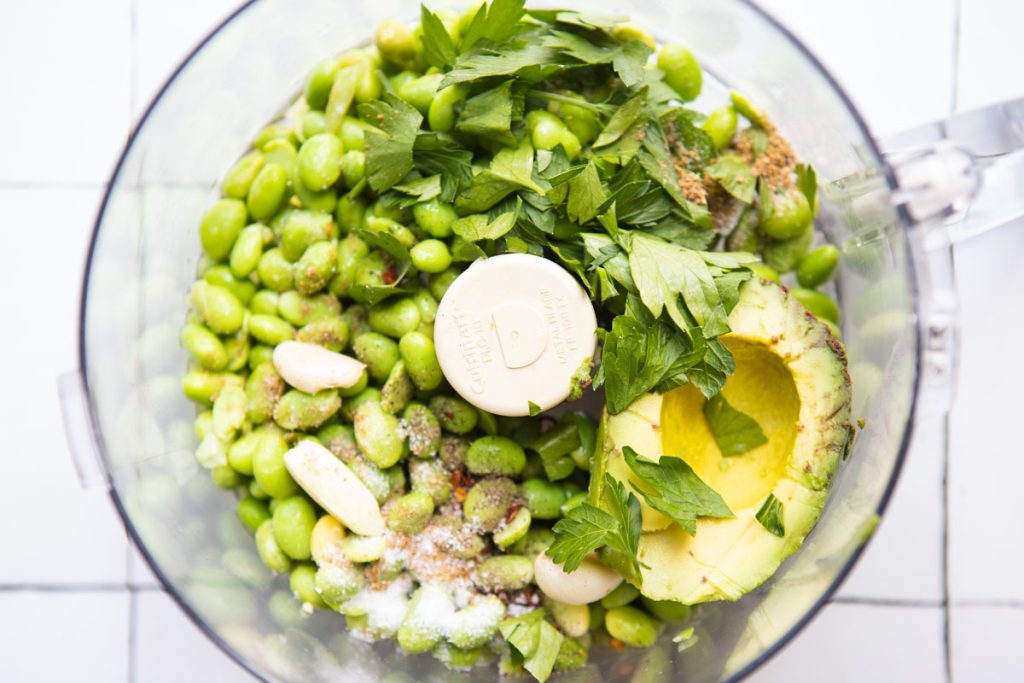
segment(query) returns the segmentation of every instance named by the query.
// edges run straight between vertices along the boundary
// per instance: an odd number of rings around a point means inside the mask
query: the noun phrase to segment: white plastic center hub
[[[583,362],[593,356],[596,342],[596,315],[586,292],[572,276],[558,265],[542,257],[524,254],[506,254],[476,261],[452,283],[439,305],[434,328],[434,341],[439,362],[446,378],[458,394],[479,408],[498,415],[517,416],[529,414],[531,402],[544,411],[567,399],[573,374]]]

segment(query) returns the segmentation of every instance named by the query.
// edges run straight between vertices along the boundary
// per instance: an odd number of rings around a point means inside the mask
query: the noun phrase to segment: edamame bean
[[[304,113],[300,116],[296,126],[299,139],[301,143],[317,134],[325,132],[326,128],[324,112],[319,110],[311,110]]]
[[[315,608],[322,608],[326,606],[317,591],[315,585],[316,566],[312,563],[306,562],[297,565],[292,569],[289,580],[289,586],[293,595],[299,600]]]
[[[281,434],[275,430],[261,430],[260,443],[253,455],[253,472],[255,479],[265,491],[275,499],[290,496],[298,490],[298,486],[287,470],[284,464],[284,455],[288,450],[288,446]]]
[[[424,115],[428,114],[430,106],[435,97],[439,85],[444,78],[442,73],[434,73],[414,78],[405,82],[397,89],[399,97],[409,103]]]
[[[383,59],[401,68],[409,70],[415,69],[421,56],[422,45],[410,27],[395,19],[387,19],[378,26],[375,36],[375,43],[379,53]]]
[[[731,91],[730,96],[733,106],[737,113],[743,116],[755,127],[765,128],[768,124],[768,120],[766,116],[763,112],[752,105],[746,97],[735,91]]]
[[[257,274],[264,287],[276,292],[283,292],[292,288],[293,280],[292,264],[285,258],[280,248],[273,248],[263,253],[257,265]]]
[[[533,563],[526,556],[509,554],[490,557],[481,563],[477,569],[476,583],[487,590],[494,591],[512,591],[524,588],[533,580]]]
[[[586,605],[571,605],[547,599],[543,602],[551,614],[556,624],[562,632],[573,638],[583,637],[590,629],[590,608]]]
[[[414,402],[407,405],[404,409],[402,418],[404,427],[408,435],[408,440],[411,453],[421,458],[430,458],[436,456],[440,446],[441,436],[441,427],[436,418],[426,405]]]
[[[534,519],[548,520],[557,519],[561,516],[561,506],[566,498],[564,491],[558,484],[543,479],[535,478],[524,481],[521,488],[526,505]]]
[[[574,509],[583,503],[587,501],[588,495],[584,492],[572,494],[560,507],[562,516],[566,516]]]
[[[611,34],[615,40],[624,43],[630,40],[638,40],[648,46],[651,50],[655,50],[657,46],[653,37],[646,31],[640,28],[630,24],[619,24],[612,29]]]
[[[345,401],[342,410],[342,416],[350,422],[354,421],[355,414],[358,409],[364,402],[371,401],[380,401],[380,390],[375,387],[367,387],[350,399]]]
[[[393,297],[370,308],[368,322],[373,331],[398,339],[407,333],[416,329],[420,323],[419,307],[408,297]]]
[[[344,555],[350,562],[359,563],[368,563],[377,561],[383,556],[386,549],[386,544],[384,536],[373,536],[369,537],[357,536],[346,536],[342,541],[342,551]]]
[[[641,648],[653,645],[656,640],[660,630],[660,625],[643,611],[633,607],[625,606],[608,610],[605,615],[605,628],[612,637],[629,646]]]
[[[839,307],[832,298],[825,294],[814,290],[803,288],[795,288],[790,290],[790,294],[800,302],[808,312],[818,318],[830,321],[837,324],[840,320],[840,314]]]
[[[444,203],[437,199],[432,200],[414,205],[412,211],[415,222],[423,230],[435,238],[443,239],[452,236],[451,224],[459,218],[452,204]]]
[[[258,367],[263,364],[272,362],[272,357],[273,349],[265,345],[258,344],[252,346],[250,350],[248,364],[250,370],[254,370]]]
[[[677,44],[667,44],[662,46],[659,52],[657,62],[658,68],[664,72],[664,82],[677,92],[681,101],[686,102],[696,99],[702,89],[702,72],[696,59],[690,51],[681,45]]]
[[[396,265],[394,259],[382,251],[375,250],[370,253],[358,264],[352,290],[349,293],[350,297],[361,303],[366,303],[365,288],[386,287],[394,284],[397,277]]]
[[[470,446],[466,456],[467,467],[470,472],[477,475],[495,475],[515,476],[521,473],[526,463],[526,457],[525,452],[519,444],[509,438],[494,436],[485,436],[475,440]]]
[[[337,261],[335,274],[329,284],[330,291],[337,296],[342,297],[348,295],[354,282],[359,265],[369,252],[369,248],[363,240],[354,234],[349,234],[339,243],[337,251]]]
[[[470,432],[477,426],[478,416],[475,408],[463,400],[453,396],[435,396],[429,401],[429,406],[444,430],[457,434],[466,434]]]
[[[441,273],[451,265],[452,258],[447,246],[443,241],[435,239],[428,239],[415,244],[410,251],[410,256],[414,267],[425,273]]]
[[[341,317],[333,316],[315,321],[304,326],[296,333],[296,340],[320,345],[332,351],[341,352],[348,343],[349,335],[348,325]],[[340,396],[353,395],[357,392],[353,386],[343,390],[339,390]],[[353,392],[351,395],[346,392]]]
[[[610,593],[600,600],[601,604],[606,610],[608,610],[627,605],[634,601],[640,594],[639,590],[630,584],[623,582]]]
[[[343,235],[362,226],[364,221],[367,210],[367,206],[365,200],[360,197],[347,194],[339,198],[335,211],[335,219]]]
[[[442,505],[450,500],[452,492],[452,487],[449,480],[449,474],[440,461],[436,460],[412,460],[409,464],[409,473],[412,490],[430,495],[436,507]]]
[[[801,235],[813,223],[813,213],[806,197],[798,190],[792,189],[782,194],[776,193],[772,195],[772,200],[767,205],[763,204],[759,207],[760,227],[762,232],[773,239],[782,240],[792,239]]]
[[[218,334],[232,334],[241,327],[244,317],[244,310],[242,304],[231,292],[224,288],[216,285],[212,285],[205,281],[199,281],[193,284],[191,292],[191,301],[200,317],[212,331]]]
[[[318,211],[291,209],[282,213],[275,221],[279,228],[281,251],[287,261],[294,263],[299,260],[311,245],[331,239],[334,234],[334,225],[330,213]]]
[[[600,134],[602,127],[593,110],[587,107],[584,99],[580,105],[574,104],[550,102],[548,106],[550,111],[559,116],[568,128],[578,139],[582,145],[590,145]],[[564,92],[568,97],[578,97],[570,92]]]
[[[253,180],[262,168],[265,162],[263,155],[258,151],[251,151],[238,160],[225,176],[221,186],[223,195],[228,198],[240,200],[244,200],[248,194],[249,188]]]
[[[269,420],[272,416],[274,407],[284,391],[285,384],[271,362],[258,365],[250,375],[246,383],[247,409],[247,418],[254,424],[261,424]]]
[[[554,671],[568,671],[582,668],[586,665],[588,654],[587,647],[577,639],[571,638],[565,638],[561,643],[556,658],[554,666]]]
[[[205,327],[195,324],[187,324],[182,328],[181,337],[181,344],[204,369],[216,371],[223,370],[228,362],[228,357],[223,344],[219,338]]]
[[[346,186],[353,189],[365,176],[365,155],[363,151],[359,150],[350,150],[343,155],[341,161],[341,172],[343,181]]]
[[[250,533],[255,533],[258,528],[265,522],[270,519],[270,514],[265,503],[250,495],[240,499],[236,507],[236,512],[243,525],[248,529]]]
[[[488,643],[497,635],[500,624],[506,613],[506,606],[499,597],[487,595],[481,597],[455,614],[449,635],[449,641],[455,646],[464,650],[481,647]],[[507,574],[523,571],[521,567],[504,567],[500,570]]]
[[[838,264],[840,256],[839,250],[834,245],[824,245],[813,250],[801,259],[796,272],[797,279],[801,287],[813,289],[825,283],[833,274]]]
[[[323,109],[326,105],[338,66],[337,60],[329,58],[321,61],[311,70],[306,80],[304,90],[304,96],[311,109]]]
[[[408,609],[396,634],[398,645],[404,651],[410,654],[415,654],[430,651],[444,639],[444,624],[451,620],[455,612],[455,604],[449,588],[438,584],[426,584],[417,589],[410,602]]]
[[[384,411],[379,400],[366,400],[359,405],[354,416],[354,427],[357,444],[369,460],[381,468],[389,468],[400,460],[405,454],[407,446],[401,434],[398,418]]]
[[[351,151],[354,150],[365,151],[365,131],[368,125],[362,120],[346,116],[343,120],[339,134],[343,144],[344,149]]]
[[[208,404],[212,403],[214,399],[227,384],[241,382],[241,377],[228,373],[217,373],[199,370],[192,370],[186,374],[182,382],[183,392],[190,400]]]
[[[752,272],[753,277],[773,282],[779,284],[781,282],[779,273],[772,268],[762,263],[754,263],[747,266]]]
[[[359,592],[365,584],[365,580],[361,572],[357,568],[335,565],[321,565],[317,571],[314,580],[315,588],[325,603],[335,609]]]
[[[252,476],[253,471],[253,459],[255,452],[259,445],[259,441],[260,435],[255,432],[251,432],[242,436],[229,447],[228,454],[228,464],[236,471],[243,474]]]
[[[355,337],[353,344],[353,349],[358,359],[367,365],[367,369],[371,378],[378,382],[384,382],[399,359],[399,347],[396,342],[383,335],[376,332],[368,332]]]
[[[447,435],[443,435],[441,441],[441,445],[439,453],[442,461],[448,469],[453,470],[463,467],[465,463],[465,457],[469,446],[469,442],[463,438]]]
[[[295,133],[291,127],[280,123],[267,125],[257,134],[253,141],[253,146],[260,150],[274,140],[282,140],[286,142],[293,142],[295,138]]]
[[[277,307],[280,317],[296,327],[300,327],[321,319],[339,315],[341,311],[341,307],[336,297],[331,294],[322,294],[314,296],[307,296],[295,291],[288,291],[280,295],[277,302]]]
[[[360,454],[359,454],[347,463],[350,470],[363,482],[379,504],[384,503],[391,494],[391,481],[386,471],[380,468]]]
[[[729,145],[735,135],[737,127],[737,117],[735,109],[731,106],[727,105],[718,108],[710,112],[702,125],[703,129],[711,138],[717,150],[721,150]]]
[[[415,389],[406,371],[404,362],[400,360],[394,365],[388,378],[381,389],[381,406],[386,413],[396,414],[405,408],[413,396]]]
[[[806,230],[798,236],[787,240],[769,240],[763,250],[763,256],[766,264],[780,273],[784,273],[794,270],[809,248],[814,236],[813,223],[806,226]]]
[[[291,568],[291,560],[281,549],[277,544],[275,539],[272,520],[267,520],[260,525],[255,534],[257,551],[261,559],[270,570],[276,573],[288,572]]]
[[[297,158],[299,178],[304,185],[313,191],[323,191],[335,183],[341,175],[341,160],[343,152],[341,140],[328,132],[313,136],[304,142],[299,150]]]
[[[216,202],[207,210],[200,224],[200,240],[203,248],[207,255],[215,261],[220,261],[228,256],[236,238],[245,225],[247,217],[245,204],[237,199],[221,199]]]
[[[401,336],[398,347],[400,355],[405,364],[407,372],[418,389],[425,391],[430,391],[438,387],[443,380],[443,374],[436,356],[435,348],[432,340],[426,335],[418,331],[410,331]]]
[[[531,134],[531,141],[535,149],[552,150],[561,145],[570,159],[574,159],[579,153],[581,149],[581,144],[578,138],[569,129],[559,117],[545,110],[535,110],[528,113],[525,120],[527,127]]]
[[[308,295],[314,294],[325,287],[333,275],[337,260],[337,246],[335,242],[329,240],[310,245],[294,267],[294,285],[300,293]]]
[[[244,306],[250,302],[256,291],[256,287],[251,281],[244,279],[236,279],[227,265],[217,265],[208,269],[203,275],[203,280],[209,284],[222,287],[230,292]]]
[[[458,276],[462,273],[458,268],[450,268],[439,274],[430,276],[429,281],[429,290],[434,299],[440,302],[447,290]]]
[[[669,600],[654,600],[650,599],[645,596],[641,596],[641,600],[646,610],[659,619],[666,621],[682,621],[687,619],[690,614],[690,606],[681,603]]]
[[[235,278],[246,278],[255,270],[263,253],[264,237],[265,226],[258,224],[251,224],[241,231],[230,253],[230,269]]]
[[[406,248],[411,248],[416,242],[416,236],[411,230],[395,220],[390,218],[377,216],[365,216],[363,228],[368,232],[391,236],[393,238]]]
[[[294,337],[295,329],[287,322],[275,316],[258,314],[249,317],[249,331],[252,336],[264,344],[275,346]]]
[[[485,531],[493,531],[508,514],[515,500],[517,493],[517,488],[513,480],[503,477],[484,479],[474,484],[467,494],[463,504],[463,516],[467,522]]]
[[[260,171],[251,184],[247,197],[246,206],[249,213],[255,220],[262,220],[271,216],[277,212],[284,198],[288,181],[288,173],[284,166],[277,163],[267,163]]]
[[[416,73],[407,69],[399,72],[393,75],[389,78],[389,82],[393,90],[397,92],[407,83],[417,77]]]
[[[450,132],[455,125],[456,113],[455,109],[466,98],[467,90],[462,84],[454,84],[438,91],[429,105],[427,116],[430,129],[437,132]]]
[[[532,520],[532,516],[528,508],[522,507],[513,513],[510,519],[507,519],[504,524],[500,526],[494,531],[493,538],[496,545],[501,549],[505,549],[511,546],[525,536],[529,530]]]
[[[312,395],[294,389],[285,393],[277,402],[274,409],[274,421],[283,428],[290,431],[311,429],[320,426],[341,409],[342,402],[336,390],[322,391],[316,394]]]
[[[392,530],[411,535],[418,533],[427,525],[434,510],[434,503],[432,497],[422,492],[413,492],[403,496],[393,503],[388,513],[387,525]]]
[[[369,381],[369,377],[367,371],[364,369],[356,383],[350,387],[343,388],[339,388],[339,394],[344,398],[354,397],[362,393],[367,388]]]
[[[313,528],[316,522],[316,514],[312,504],[303,496],[297,495],[281,499],[272,514],[274,538],[279,548],[292,559],[299,560],[310,559],[310,540]]]

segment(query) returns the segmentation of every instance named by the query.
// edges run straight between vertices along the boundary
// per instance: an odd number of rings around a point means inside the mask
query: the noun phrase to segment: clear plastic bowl
[[[200,629],[249,670],[267,680],[293,682],[379,680],[477,681],[495,678],[493,666],[452,673],[427,656],[407,657],[388,642],[369,644],[348,637],[341,616],[328,612],[303,617],[287,593],[286,577],[270,579],[234,514],[234,497],[215,487],[194,459],[193,406],[180,394],[181,377],[188,361],[177,340],[198,258],[197,226],[204,209],[216,198],[219,178],[259,131],[300,87],[306,71],[323,57],[367,42],[378,21],[390,16],[416,21],[419,4],[413,1],[259,0],[241,8],[197,48],[160,92],[130,139],[112,179],[93,236],[82,298],[81,363],[93,433],[113,498],[129,530],[159,578]],[[656,652],[593,650],[588,667],[554,680],[629,681],[641,670],[644,681],[734,682],[758,667],[809,621],[851,569],[884,509],[905,454],[918,387],[920,356],[915,314],[919,303],[903,219],[893,212],[888,171],[862,121],[842,91],[805,48],[761,10],[744,0],[641,2],[628,8],[632,20],[662,40],[680,41],[694,49],[710,77],[700,108],[718,103],[727,86],[741,91],[769,112],[802,158],[815,165],[824,196],[820,224],[826,238],[845,252],[836,285],[844,316],[842,327],[854,382],[854,416],[866,419],[848,459],[839,468],[824,514],[802,548],[765,584],[736,603],[707,604],[694,610],[694,636],[682,651],[666,632]],[[554,5],[616,15],[623,7],[615,0],[568,0]]]

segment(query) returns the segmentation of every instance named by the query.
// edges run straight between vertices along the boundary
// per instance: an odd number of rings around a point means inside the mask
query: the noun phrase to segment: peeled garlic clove
[[[303,440],[285,454],[284,459],[287,470],[303,490],[330,514],[342,522],[345,526],[358,534],[370,536],[384,533],[386,526],[376,499],[362,481],[343,463],[319,443],[311,440]]]
[[[566,573],[561,566],[554,563],[544,552],[536,557],[534,569],[536,583],[543,593],[551,599],[569,605],[584,605],[601,599],[613,591],[623,580],[621,576],[601,563],[593,556],[586,557],[578,568],[570,573]]]
[[[308,394],[315,394],[323,390],[333,388],[347,388],[355,385],[360,379],[366,367],[363,363],[346,355],[334,352],[315,344],[293,341],[286,341],[276,346],[271,357],[276,370],[288,384]]]

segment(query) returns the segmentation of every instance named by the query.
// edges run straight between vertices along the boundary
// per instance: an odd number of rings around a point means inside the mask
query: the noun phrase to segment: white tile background
[[[0,201],[5,249],[0,278],[0,318],[38,333],[22,337],[5,328],[2,345],[8,369],[0,396],[0,435],[5,436],[6,487],[0,505],[0,682],[74,681],[82,682],[251,681],[186,621],[127,544],[116,515],[103,492],[79,489],[63,440],[53,378],[75,365],[76,310],[84,249],[101,190],[129,128],[164,78],[195,43],[236,6],[236,0],[40,0],[0,3],[0,131]],[[923,421],[892,505],[866,554],[833,603],[752,680],[762,683],[897,681],[1011,682],[1024,680],[1024,661],[1018,642],[1024,631],[1024,544],[1018,519],[1024,460],[1013,438],[1018,415],[1016,358],[1020,327],[1015,297],[994,298],[990,292],[1024,290],[1024,269],[1014,267],[1024,249],[1022,226],[1010,226],[956,249],[963,315],[961,386],[948,431],[940,418]],[[1024,4],[1008,0],[862,0],[853,4],[815,0],[764,0],[762,4],[792,29],[834,72],[879,136],[1003,98],[1024,96],[1024,45],[1019,36]],[[46,262],[35,258],[44,239],[48,245]]]

